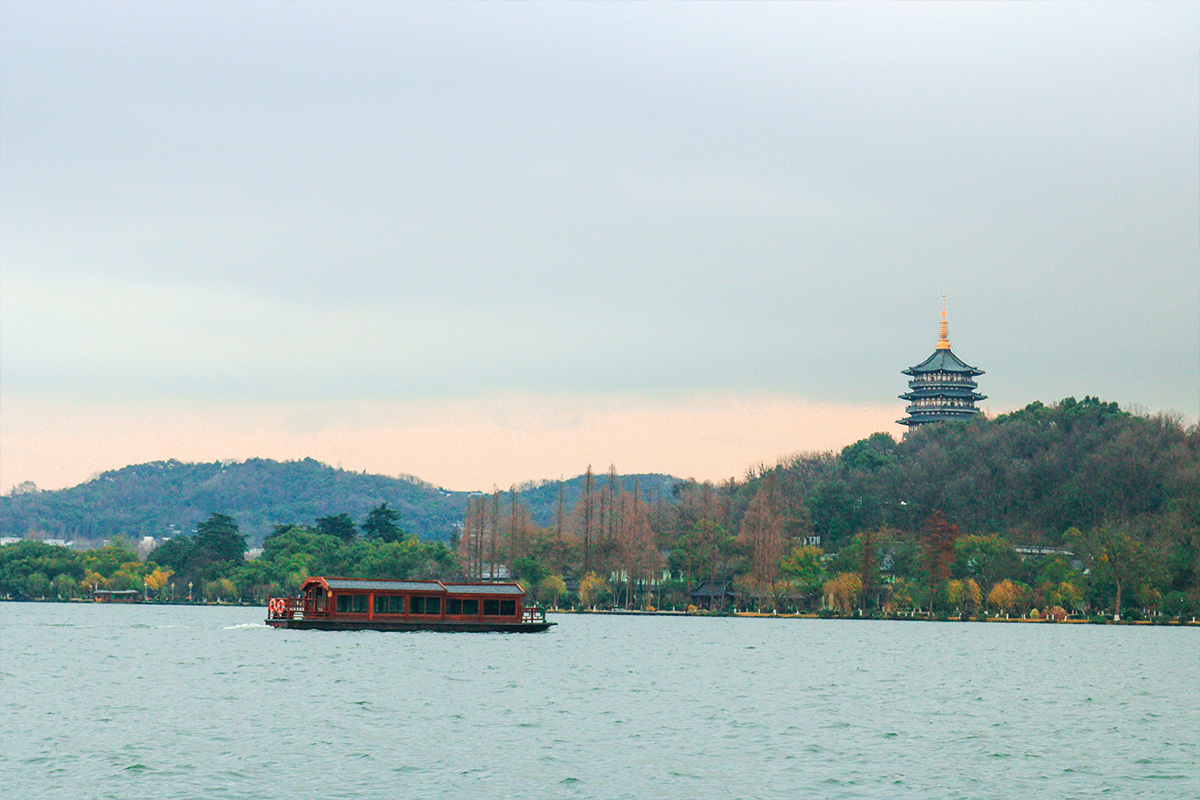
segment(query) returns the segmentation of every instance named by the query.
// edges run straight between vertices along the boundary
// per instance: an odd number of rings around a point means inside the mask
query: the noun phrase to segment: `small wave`
[[[224,627],[224,630],[250,629],[261,628],[269,628],[265,623],[241,623],[234,625]]]

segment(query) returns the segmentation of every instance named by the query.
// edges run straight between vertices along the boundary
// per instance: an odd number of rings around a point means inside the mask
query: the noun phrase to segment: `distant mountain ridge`
[[[38,491],[0,496],[0,536],[17,537],[40,535],[53,538],[97,540],[123,534],[132,538],[170,536],[193,531],[196,524],[215,511],[233,516],[252,545],[260,542],[278,524],[313,524],[318,517],[347,512],[359,524],[373,507],[385,502],[400,515],[398,524],[406,532],[428,541],[449,540],[462,519],[468,497],[478,492],[444,490],[413,477],[400,478],[341,470],[310,458],[284,462],[256,458],[238,462],[189,463],[173,460],[145,463],[105,472],[79,486],[53,491]],[[518,495],[528,504],[536,524],[545,526],[553,521],[559,481],[539,481],[517,486]],[[665,475],[619,476],[628,488],[638,478],[645,493],[669,497],[678,479]],[[568,510],[582,490],[582,475],[561,482]],[[596,475],[598,487],[605,482],[605,475]]]

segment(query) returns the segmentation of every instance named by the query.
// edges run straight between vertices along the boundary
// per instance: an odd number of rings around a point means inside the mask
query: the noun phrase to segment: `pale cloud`
[[[657,472],[717,481],[743,476],[747,469],[798,452],[834,450],[881,429],[898,434],[896,408],[876,405],[840,406],[775,395],[742,396],[709,394],[664,401],[632,396],[510,395],[445,401],[328,403],[310,402],[188,404],[153,402],[134,404],[90,403],[82,405],[31,397],[6,397],[0,435],[4,442],[0,486],[31,479],[45,489],[74,485],[101,471],[153,460],[205,461],[262,457],[286,460],[310,457],[351,470],[394,475],[410,474],[450,489],[487,489],[532,480],[575,476],[589,465],[600,471],[613,463],[622,473]]]
[[[1200,6],[1195,3],[176,3],[46,3],[1,3],[0,342],[4,475],[58,486],[51,463],[14,455],[48,453],[79,480],[124,458],[314,457],[473,486],[552,475],[597,462],[701,476],[731,474],[794,449],[843,445],[903,416],[901,371],[932,350],[942,292],[948,294],[955,352],[987,372],[979,383],[992,411],[1087,394],[1195,419],[1200,411],[1200,238]],[[447,450],[468,464],[470,447],[491,453],[477,474],[449,469]],[[854,409],[872,409],[873,426],[853,425]],[[786,435],[768,436],[776,414]]]

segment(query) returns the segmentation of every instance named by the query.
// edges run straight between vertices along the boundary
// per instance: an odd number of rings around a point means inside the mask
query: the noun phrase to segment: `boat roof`
[[[501,594],[524,595],[524,590],[517,584],[508,583],[504,584],[444,584],[448,593],[459,594]]]
[[[408,591],[441,592],[445,590],[443,585],[439,582],[433,581],[412,581],[406,580],[326,578],[325,582],[330,589],[338,589],[347,590],[354,589],[363,590]]]
[[[507,595],[525,595],[524,589],[515,583],[476,584],[458,583],[444,583],[440,581],[425,581],[382,579],[356,579],[336,577],[310,577],[305,581],[305,585],[312,583],[324,584],[329,590],[411,592],[420,592],[442,594]]]

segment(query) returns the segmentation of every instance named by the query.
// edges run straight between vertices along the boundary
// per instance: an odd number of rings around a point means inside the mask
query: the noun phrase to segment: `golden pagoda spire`
[[[943,306],[941,314],[941,320],[939,328],[939,338],[937,345],[937,350],[949,350],[951,347],[948,338],[948,325],[946,311],[946,295],[943,293]]]

